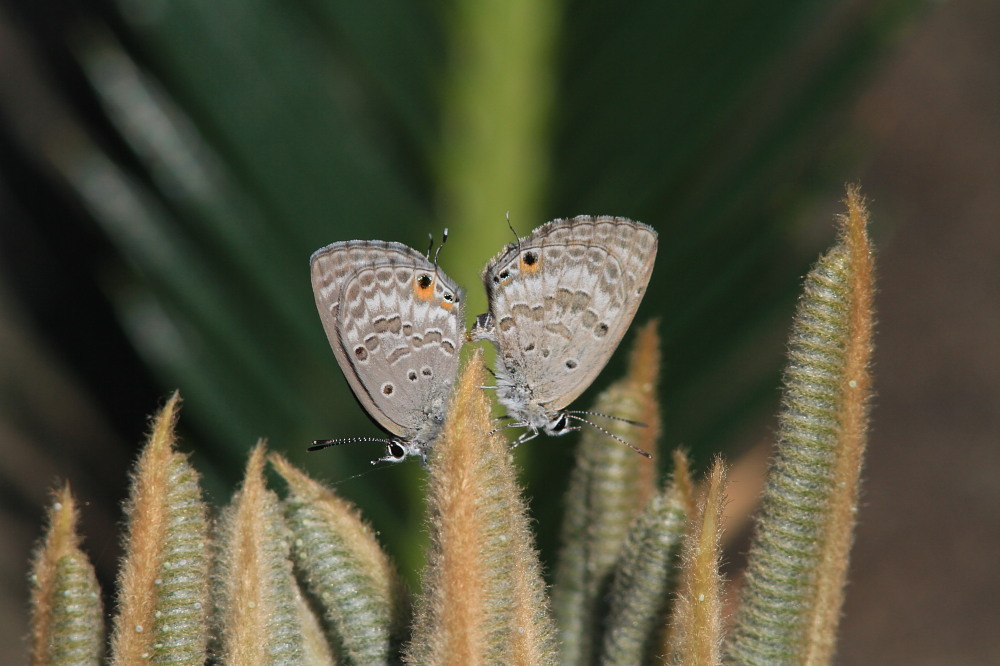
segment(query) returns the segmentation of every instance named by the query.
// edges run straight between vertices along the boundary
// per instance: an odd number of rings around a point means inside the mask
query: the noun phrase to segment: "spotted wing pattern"
[[[350,241],[334,243],[315,252],[310,260],[312,284],[317,307],[331,347],[355,395],[372,418],[389,433],[405,438],[413,437],[432,417],[440,420],[458,371],[460,347],[464,339],[464,320],[461,290],[438,268],[424,256],[403,244],[379,241]]]
[[[533,401],[549,410],[560,410],[576,399],[593,381],[611,357],[634,316],[650,278],[657,248],[657,234],[651,227],[625,218],[582,216],[545,223],[526,238],[509,245],[487,265],[482,277],[488,293],[492,330],[489,335],[497,345],[503,374],[515,385],[527,390]]]

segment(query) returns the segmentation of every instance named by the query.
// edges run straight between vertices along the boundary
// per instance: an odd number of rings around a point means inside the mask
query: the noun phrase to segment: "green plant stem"
[[[454,256],[480,256],[491,248],[499,248],[512,239],[502,216],[509,210],[514,228],[524,231],[539,223],[540,201],[548,182],[547,135],[554,83],[554,47],[560,23],[554,0],[460,0],[452,5],[453,13],[448,25],[450,38],[450,68],[444,99],[444,123],[440,167],[440,194],[445,225],[453,229]],[[460,284],[474,284],[479,267],[466,264],[453,274]],[[485,311],[485,302],[479,290],[473,290],[467,300],[472,312]]]

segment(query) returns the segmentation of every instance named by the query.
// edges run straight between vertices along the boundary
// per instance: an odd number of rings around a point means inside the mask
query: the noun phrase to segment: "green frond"
[[[80,548],[80,537],[77,532],[78,510],[67,483],[55,496],[48,515],[48,529],[35,555],[31,575],[32,642],[31,663],[36,666],[50,665],[59,666],[98,664],[104,648],[104,624],[100,592],[93,566]]]
[[[398,651],[409,615],[409,600],[395,568],[379,544],[374,531],[361,517],[356,508],[276,454],[272,454],[270,461],[288,485],[285,510],[293,541],[293,559],[308,592],[316,601],[325,618],[329,640],[339,652],[344,663],[353,664],[389,663]]]
[[[652,663],[659,656],[662,634],[666,626],[676,580],[677,557],[682,537],[686,528],[687,514],[681,494],[672,481],[652,497],[643,511],[630,528],[610,590],[610,597],[600,663],[621,666]]]
[[[243,484],[230,505],[223,510],[217,532],[219,554],[215,571],[215,624],[219,627],[220,659],[222,663],[252,666],[277,663],[305,663],[303,615],[291,560],[291,534],[285,522],[281,504],[276,494],[266,488],[263,474],[265,445],[261,442],[251,452]]]
[[[832,653],[856,508],[858,481],[866,433],[866,413],[870,390],[868,367],[872,342],[872,280],[871,251],[866,234],[867,215],[856,188],[848,189],[848,214],[843,219],[840,239],[808,274],[791,333],[777,446],[751,550],[744,590],[729,652],[733,662],[744,664],[828,663]]]
[[[173,450],[175,421],[180,397],[175,393],[155,420],[150,438],[137,463],[126,507],[127,522],[124,557],[118,579],[117,606],[112,639],[112,663],[125,665],[148,660],[181,664],[203,664],[208,641],[209,587],[209,537],[207,508],[202,498],[198,475],[185,456]]]
[[[708,475],[704,495],[689,523],[689,528],[684,539],[677,597],[674,605],[668,641],[662,656],[670,663],[679,666],[716,666],[721,663],[723,637],[722,578],[720,571],[722,519],[726,470],[722,458],[717,458]]]
[[[493,431],[488,401],[480,387],[484,382],[480,352],[472,355],[459,381],[443,431],[428,456],[428,505],[431,542],[421,596],[417,602],[412,640],[405,653],[408,662],[424,664],[463,663],[555,663],[554,627],[549,615],[539,563],[532,541],[525,503],[517,486],[508,444]]]
[[[564,663],[589,663],[600,651],[603,619],[607,611],[607,598],[615,567],[621,555],[630,526],[652,493],[655,476],[654,463],[595,427],[584,427],[566,497],[559,555],[553,591],[553,609],[560,632]],[[660,429],[656,389],[659,370],[658,340],[654,323],[644,327],[634,347],[627,375],[614,383],[599,395],[591,411],[638,421],[651,421],[646,427],[618,421],[608,421],[607,430],[628,442],[641,442],[653,449]]]

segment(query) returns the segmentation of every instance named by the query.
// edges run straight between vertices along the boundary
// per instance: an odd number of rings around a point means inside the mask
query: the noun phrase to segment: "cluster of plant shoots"
[[[420,595],[412,598],[376,537],[353,506],[261,444],[251,451],[244,481],[230,503],[214,519],[202,497],[198,474],[173,444],[179,399],[175,393],[155,419],[149,440],[136,466],[126,507],[127,530],[109,642],[95,574],[76,533],[77,509],[68,486],[57,492],[32,570],[32,659],[35,664],[99,663],[106,651],[111,663],[343,664],[555,664],[824,664],[832,659],[855,517],[870,390],[872,262],[863,201],[852,187],[838,241],[807,276],[791,335],[777,440],[742,584],[729,605],[719,568],[726,486],[726,466],[717,459],[702,482],[692,480],[684,454],[675,452],[672,476],[660,482],[650,462],[596,431],[583,435],[567,493],[561,548],[551,589],[544,583],[529,518],[506,441],[493,431],[479,355],[472,357],[460,379],[444,431],[428,456],[428,523],[431,539]],[[601,394],[595,410],[648,424],[648,428],[616,422],[615,434],[654,452],[660,432],[656,392],[659,352],[654,325],[646,325],[637,336],[626,377]],[[284,482],[281,494],[267,487],[264,474],[268,461]]]

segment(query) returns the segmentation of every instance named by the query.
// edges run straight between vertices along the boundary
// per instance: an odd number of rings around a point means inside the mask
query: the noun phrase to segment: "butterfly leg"
[[[536,427],[526,423],[522,423],[520,424],[513,424],[507,427],[520,426],[528,427],[530,429],[519,437],[512,443],[511,447],[515,448],[520,445],[537,437],[540,431]]]

